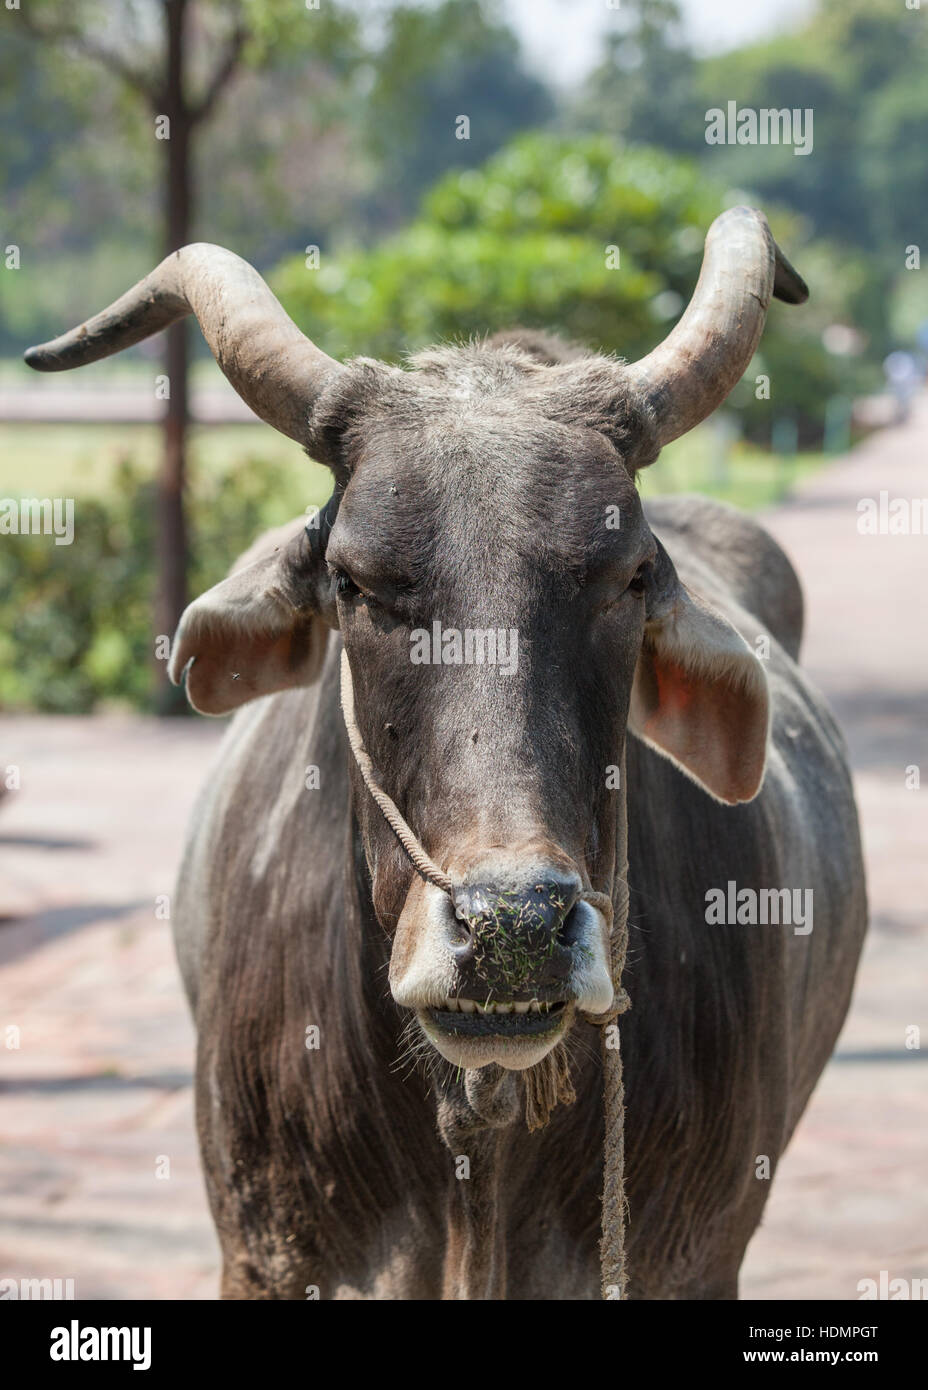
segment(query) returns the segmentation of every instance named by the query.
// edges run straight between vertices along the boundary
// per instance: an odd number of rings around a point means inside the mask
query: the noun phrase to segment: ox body
[[[637,1298],[734,1298],[740,1265],[781,1155],[836,1040],[849,1000],[867,917],[857,820],[843,743],[828,710],[797,667],[803,603],[791,565],[761,528],[732,509],[692,497],[641,504],[634,475],[724,398],[752,356],[771,294],[799,303],[805,292],[757,213],[738,208],[715,223],[695,299],[665,344],[629,367],[526,334],[419,355],[406,371],[363,360],[342,367],[300,336],[251,269],[216,248],[188,248],[82,330],[32,354],[33,365],[57,369],[106,354],[193,308],[225,372],[260,414],[331,464],[336,491],[321,515],[259,542],[227,579],[187,609],[172,650],[172,673],[204,713],[238,712],[194,816],[174,912],[179,957],[198,1032],[197,1115],[207,1186],[224,1256],[223,1293],[236,1298],[593,1298],[599,1293],[598,1244],[603,1165],[602,1078],[593,1024],[614,1001],[604,892],[630,941],[623,982],[633,1002],[619,1025],[626,1080],[627,1295]],[[373,800],[349,746],[338,686],[343,647],[362,739],[380,779],[451,889],[423,880]],[[434,628],[517,633],[517,662],[413,661],[410,650]],[[557,1056],[567,1057],[576,1098],[530,1133],[523,1118],[531,1081]],[[806,906],[800,925],[785,912],[797,892]]]

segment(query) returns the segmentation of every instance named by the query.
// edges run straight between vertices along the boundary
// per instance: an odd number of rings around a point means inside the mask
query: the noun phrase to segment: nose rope
[[[452,897],[454,884],[426,852],[391,798],[381,789],[376,780],[371,759],[364,746],[355,715],[352,677],[346,651],[343,647],[341,658],[341,705],[350,746],[366,787],[421,876]]]
[[[611,971],[614,993],[612,1004],[605,1013],[583,1016],[600,1030],[604,1086],[604,1181],[600,1254],[602,1296],[609,1300],[626,1298],[625,1233],[627,1210],[624,1188],[624,1089],[622,1064],[616,1020],[631,1004],[621,983],[627,950],[627,865],[619,883],[623,897],[623,908],[617,928],[612,896],[586,889],[578,896],[604,915],[610,944]],[[393,801],[379,785],[356,720],[353,683],[346,650],[341,652],[340,689],[342,713],[351,750],[366,788],[420,875],[453,899],[453,882],[429,856]]]

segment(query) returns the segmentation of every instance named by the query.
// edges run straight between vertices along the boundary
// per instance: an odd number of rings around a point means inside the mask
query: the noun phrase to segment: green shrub
[[[77,497],[74,544],[57,546],[51,536],[0,536],[0,706],[58,713],[85,713],[105,702],[150,708],[153,690],[153,611],[155,591],[154,483],[128,461],[119,466],[104,498]],[[191,495],[189,509],[194,548],[190,579],[191,594],[198,594],[222,578],[234,558],[267,526],[279,523],[305,509],[307,500],[285,467],[249,458],[224,474],[200,478]]]

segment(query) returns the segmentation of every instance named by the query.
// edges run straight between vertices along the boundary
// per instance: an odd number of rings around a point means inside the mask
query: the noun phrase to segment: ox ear
[[[721,802],[734,804],[751,800],[759,792],[764,776],[769,726],[769,698],[765,672],[745,640],[726,618],[682,585],[663,547],[659,547],[658,592],[651,596],[643,643],[635,674],[629,716],[631,730]]]
[[[202,714],[222,715],[253,698],[313,682],[322,667],[328,631],[320,616],[325,569],[318,531],[301,519],[264,536],[236,562],[229,576],[189,605],[183,614],[172,647],[168,674],[175,685],[186,675],[186,692],[192,707]]]

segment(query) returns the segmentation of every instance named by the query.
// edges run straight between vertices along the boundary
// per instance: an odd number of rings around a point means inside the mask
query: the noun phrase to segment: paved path
[[[797,565],[806,593],[808,619],[803,664],[830,699],[848,739],[863,827],[872,924],[851,1011],[834,1059],[825,1073],[778,1174],[763,1225],[751,1244],[743,1274],[742,1295],[755,1298],[857,1298],[857,1282],[886,1269],[891,1277],[928,1277],[928,893],[928,535],[859,535],[857,502],[865,498],[928,498],[928,399],[922,399],[910,424],[876,434],[844,461],[808,482],[793,503],[767,515],[766,522]],[[921,1050],[906,1050],[906,1028],[920,1027]],[[920,768],[921,789],[906,789],[906,768]]]
[[[4,719],[0,770],[13,762],[21,769],[22,789],[6,797],[0,817],[0,1129],[0,1276],[73,1278],[78,1298],[211,1298],[216,1292],[216,1247],[206,1209],[193,1134],[190,1078],[193,1040],[158,899],[170,892],[187,814],[222,731],[212,722],[105,719]],[[894,496],[928,496],[924,465],[928,409],[923,403],[910,427],[885,432],[806,486],[797,500],[769,516],[770,524],[801,568],[809,604],[806,664],[831,698],[846,728],[856,772],[870,875],[873,927],[848,1027],[776,1180],[767,1216],[748,1253],[742,1292],[752,1298],[853,1299],[864,1277],[928,1277],[928,1192],[924,1181],[928,1111],[925,920],[928,838],[928,655],[923,608],[928,590],[928,536],[863,537],[857,534],[857,500],[886,489]],[[920,792],[905,789],[905,768],[918,764],[927,783]],[[923,1050],[905,1051],[905,1028],[913,1023],[923,1030]]]
[[[36,914],[0,925],[0,1275],[74,1278],[77,1298],[215,1297],[217,1252],[201,1180],[193,1130],[191,1087],[193,1035],[172,954],[169,923],[157,915],[161,895],[170,894],[188,813],[222,728],[211,721],[28,718],[3,721],[1,758],[21,769],[22,789],[7,796],[0,814],[0,911]],[[20,1050],[4,1050],[8,1025],[21,1029]]]

